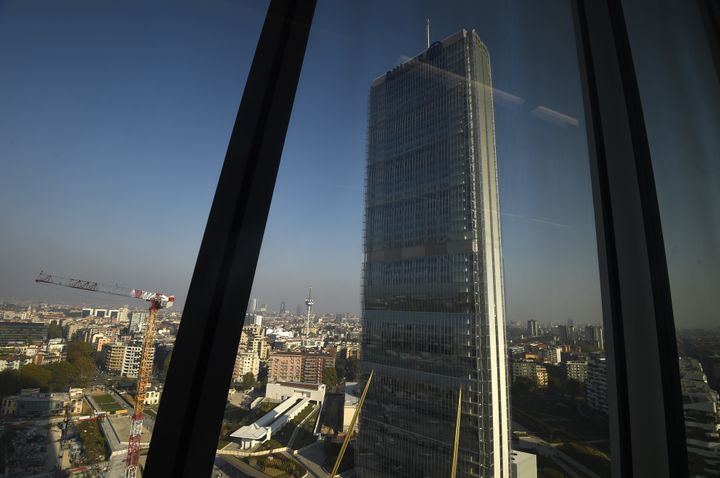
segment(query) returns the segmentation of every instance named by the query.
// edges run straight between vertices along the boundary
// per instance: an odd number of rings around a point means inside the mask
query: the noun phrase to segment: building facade
[[[563,364],[566,379],[570,379],[575,380],[581,383],[585,383],[587,380],[588,370],[588,366],[586,362],[582,361],[568,361]]]
[[[373,81],[370,89],[366,178],[363,299],[362,380],[375,373],[360,419],[355,466],[359,477],[430,477],[450,475],[459,388],[463,389],[458,477],[510,477],[510,435],[505,327],[505,310],[492,86],[488,51],[475,32],[463,30],[437,43]]]
[[[540,388],[546,388],[548,385],[548,376],[547,369],[544,365],[531,361],[510,361],[510,374],[514,383],[520,376],[532,380],[535,385]]]
[[[270,354],[269,363],[269,373],[268,378],[270,382],[282,381],[285,382],[301,382],[302,376],[302,354],[290,352],[279,352]]]
[[[720,476],[720,401],[718,392],[710,387],[707,381],[707,377],[700,362],[694,358],[680,357],[679,362],[687,447],[690,476]]]
[[[237,354],[233,374],[233,380],[236,382],[241,382],[247,373],[252,373],[255,379],[258,380],[260,361],[258,355],[252,352],[241,352]]]
[[[42,342],[48,338],[48,325],[44,323],[20,322],[0,322],[0,345],[7,345],[17,343],[27,343]]]
[[[586,393],[586,402],[589,407],[606,414],[608,413],[607,392],[607,369],[605,357],[597,356],[589,358],[587,370]]]

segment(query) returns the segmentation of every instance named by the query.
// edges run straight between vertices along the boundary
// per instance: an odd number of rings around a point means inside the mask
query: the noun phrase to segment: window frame
[[[651,161],[636,78],[620,0],[571,0],[585,106],[608,368],[608,402],[613,476],[687,477],[687,459],[678,358],[666,259]],[[211,472],[242,324],[237,315],[237,306],[248,302],[315,7],[317,0],[271,0],[234,126],[196,264],[156,420],[145,469],[147,476],[205,477]],[[711,43],[717,59],[717,43]]]

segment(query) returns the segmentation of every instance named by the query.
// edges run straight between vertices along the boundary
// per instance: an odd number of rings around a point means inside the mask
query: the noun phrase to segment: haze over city
[[[0,22],[0,56],[6,66],[0,93],[0,154],[4,188],[0,189],[0,298],[95,303],[98,299],[37,286],[32,280],[41,269],[67,276],[175,293],[183,305],[226,145],[268,2],[224,2],[211,12],[194,5],[138,5],[132,14],[120,6],[90,3],[62,7],[48,1],[42,10],[21,2],[5,4]],[[459,2],[452,17],[434,2],[381,4],[378,8],[327,4],[318,9],[296,98],[252,295],[273,309],[283,300],[292,308],[303,300],[310,285],[316,290],[318,312],[359,312],[366,119],[368,86],[373,78],[423,49],[424,17],[431,17],[433,41],[458,30],[458,18],[468,18],[492,52],[508,320],[567,320],[600,323],[600,306],[594,226],[583,113],[570,14],[562,9],[542,13],[543,23],[533,21],[541,7]],[[666,234],[671,272],[678,274],[675,305],[683,324],[715,325],[718,300],[710,292],[716,286],[717,244],[670,231]],[[703,212],[672,211],[669,220],[697,224]],[[333,76],[327,74],[327,65],[335,65]],[[715,143],[701,146],[712,152]]]

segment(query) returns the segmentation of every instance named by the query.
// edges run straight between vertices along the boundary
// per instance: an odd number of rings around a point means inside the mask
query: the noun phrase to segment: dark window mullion
[[[145,476],[208,477],[211,472],[242,327],[244,306],[248,303],[285,138],[315,7],[315,0],[272,0],[265,20],[231,137],[196,264],[154,428]]]

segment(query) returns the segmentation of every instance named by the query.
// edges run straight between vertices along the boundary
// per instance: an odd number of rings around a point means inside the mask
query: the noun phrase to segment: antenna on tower
[[[430,44],[430,22],[429,18],[426,18],[425,32],[426,34],[426,49],[429,48]]]

